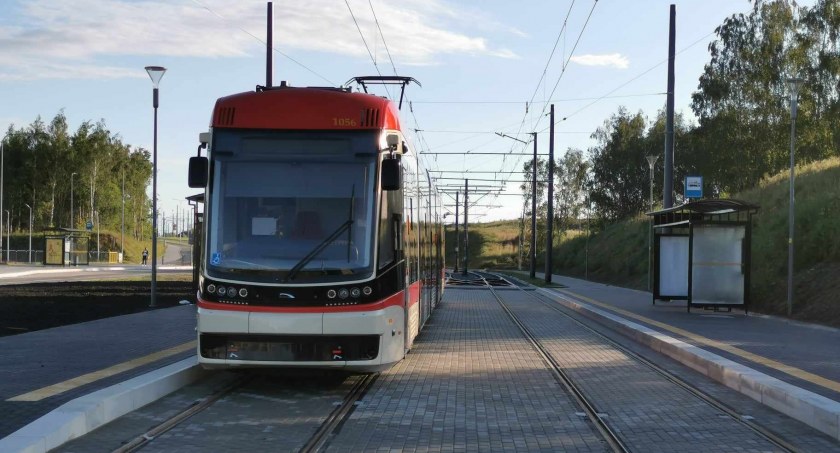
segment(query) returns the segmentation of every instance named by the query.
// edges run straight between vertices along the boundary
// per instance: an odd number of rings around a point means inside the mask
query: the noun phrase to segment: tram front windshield
[[[371,276],[373,269],[375,183],[378,135],[373,132],[262,132],[221,130],[214,133],[208,212],[206,267],[210,277],[286,284],[358,280]]]

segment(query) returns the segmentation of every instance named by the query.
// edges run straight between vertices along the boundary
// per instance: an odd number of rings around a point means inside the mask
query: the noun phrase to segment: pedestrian
[[[142,265],[146,265],[147,263],[148,255],[148,251],[144,246],[144,249],[142,253]]]

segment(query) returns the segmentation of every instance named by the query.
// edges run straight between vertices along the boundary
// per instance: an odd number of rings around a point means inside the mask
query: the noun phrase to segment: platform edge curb
[[[196,355],[187,358],[128,380],[69,401],[4,438],[0,439],[0,451],[12,453],[45,453],[67,442],[83,435],[130,412],[140,408],[200,378],[205,371],[198,365]]]
[[[798,387],[701,348],[624,318],[619,315],[589,305],[584,302],[570,299],[568,295],[542,289],[539,290],[564,306],[600,323],[604,324],[630,338],[691,368],[720,383],[836,439],[840,441],[840,403],[810,391]]]

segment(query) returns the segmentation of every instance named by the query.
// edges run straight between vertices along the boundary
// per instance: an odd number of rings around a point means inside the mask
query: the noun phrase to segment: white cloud
[[[629,67],[629,59],[626,57],[618,53],[610,54],[595,55],[591,54],[585,55],[580,55],[571,57],[571,61],[584,66],[606,66],[621,69],[625,69]]]
[[[21,0],[12,10],[15,25],[0,25],[0,80],[59,78],[100,78],[143,77],[135,70],[114,66],[112,57],[154,55],[158,56],[219,58],[240,57],[262,52],[262,44],[252,36],[265,39],[265,6],[262,0],[237,1],[221,0],[110,0],[78,0],[71,2],[57,2],[53,0]],[[484,37],[470,35],[455,30],[463,20],[463,13],[439,0],[406,0],[398,4],[381,1],[373,2],[380,27],[397,66],[434,64],[444,54],[467,54],[509,58],[516,57],[510,50],[492,47]],[[297,49],[369,58],[345,3],[332,0],[311,0],[306,2],[283,2],[282,7],[275,10],[275,46],[282,50]],[[383,63],[388,60],[368,1],[350,1],[354,15],[371,49]]]

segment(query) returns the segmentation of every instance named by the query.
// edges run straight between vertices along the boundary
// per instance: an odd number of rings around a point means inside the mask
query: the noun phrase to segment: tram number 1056
[[[358,126],[358,122],[356,120],[349,118],[335,118],[334,116],[333,121],[333,125],[335,126],[350,127],[354,127]]]

